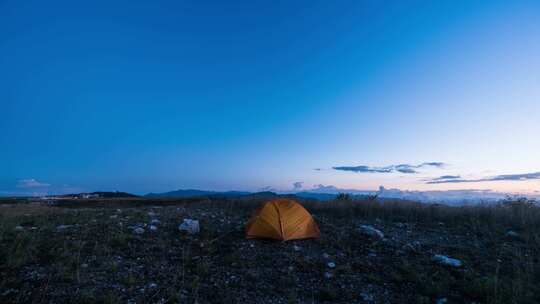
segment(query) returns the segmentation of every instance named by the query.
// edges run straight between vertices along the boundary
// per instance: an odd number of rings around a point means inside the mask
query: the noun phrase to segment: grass
[[[359,296],[357,291],[369,285],[376,299],[394,303],[431,303],[442,296],[459,303],[540,303],[540,220],[540,208],[533,202],[522,199],[509,200],[493,205],[453,207],[400,201],[356,200],[344,198],[331,202],[302,202],[319,223],[323,236],[320,240],[292,242],[246,241],[239,229],[262,201],[228,200],[196,202],[180,201],[122,202],[115,200],[109,205],[101,203],[59,206],[47,206],[29,203],[0,205],[0,303],[47,302],[118,303],[133,299],[140,302],[168,301],[172,303],[228,303],[279,300],[284,303],[355,302]],[[156,233],[134,234],[127,226],[150,221],[149,210],[158,212],[162,223]],[[202,230],[198,236],[182,236],[175,227],[186,217],[200,218]],[[355,229],[361,224],[370,224],[384,231],[387,241],[370,240]],[[445,267],[431,262],[432,254],[444,254],[462,260],[464,266],[459,269]],[[59,225],[75,225],[63,231],[56,230]],[[505,234],[510,230],[517,232],[520,237],[510,237]],[[338,265],[328,270],[327,263],[330,259]],[[326,271],[334,274],[332,279],[323,278]],[[292,248],[293,244],[301,247],[300,252]],[[23,231],[14,230],[19,225],[24,227]],[[157,287],[150,288],[149,283],[156,283]]]

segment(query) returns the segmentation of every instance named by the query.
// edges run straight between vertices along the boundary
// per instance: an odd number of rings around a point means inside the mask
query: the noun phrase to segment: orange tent
[[[285,241],[287,240],[313,238],[320,238],[320,232],[318,226],[308,211],[295,201],[291,199],[276,199],[267,202],[257,210],[247,224],[246,229],[246,238],[271,238]]]

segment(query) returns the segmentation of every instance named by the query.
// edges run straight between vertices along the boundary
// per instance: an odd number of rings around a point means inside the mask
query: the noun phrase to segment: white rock
[[[324,277],[328,279],[332,278],[333,276],[334,275],[330,272],[325,272]]]
[[[329,254],[325,253],[323,253],[323,258],[327,259],[331,256]]]
[[[363,301],[366,302],[374,302],[374,298],[373,295],[370,294],[366,292],[362,292],[360,295]]]
[[[520,236],[520,234],[514,231],[510,230],[506,232],[506,236],[512,238],[519,238]]]
[[[59,231],[63,231],[69,228],[73,227],[73,225],[60,225],[56,227],[56,230]]]
[[[460,267],[462,266],[462,262],[460,260],[451,258],[447,256],[443,255],[434,255],[432,259],[434,261],[440,264],[441,264],[452,267]]]
[[[161,221],[157,219],[152,219],[150,223],[150,224],[154,225],[158,225],[161,224]]]
[[[178,228],[180,231],[184,231],[190,234],[196,234],[200,232],[200,227],[199,222],[198,220],[188,219],[184,219],[182,224],[180,224]]]
[[[377,229],[370,225],[361,225],[360,228],[360,232],[361,232],[371,237],[373,237],[379,239],[383,239],[384,237],[384,236],[383,232]]]
[[[19,225],[20,226],[17,226],[13,229],[16,231],[24,231],[24,228],[23,227]]]
[[[446,298],[440,298],[436,300],[436,304],[444,304],[448,303],[448,299]]]
[[[132,231],[137,234],[143,234],[145,231],[143,228],[139,227],[136,228]]]
[[[110,219],[115,219],[119,216],[117,215],[112,215],[111,214]]]
[[[301,251],[302,248],[300,246],[294,245],[293,247],[295,251]]]
[[[156,228],[158,227],[154,225],[150,225],[149,228],[151,231],[157,231],[158,228]]]
[[[335,268],[336,266],[337,265],[333,262],[328,262],[327,265],[329,268]]]
[[[157,288],[158,285],[155,283],[150,283],[148,287],[151,288]]]

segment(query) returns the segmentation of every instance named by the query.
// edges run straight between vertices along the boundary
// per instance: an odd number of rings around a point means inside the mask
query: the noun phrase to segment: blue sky
[[[305,190],[321,184],[350,189],[375,189],[380,186],[419,190],[478,189],[527,192],[540,191],[540,141],[536,135],[540,129],[540,7],[539,1],[328,1],[95,1],[84,3],[69,1],[5,1],[0,1],[0,185],[0,195],[102,190],[119,190],[139,193],[164,191],[181,188],[256,190],[266,188],[288,190],[298,181]],[[385,172],[334,169],[361,166],[392,169]],[[435,178],[452,175],[453,182],[431,183]],[[404,163],[415,172],[394,169]],[[442,162],[443,166],[421,166],[429,162]]]

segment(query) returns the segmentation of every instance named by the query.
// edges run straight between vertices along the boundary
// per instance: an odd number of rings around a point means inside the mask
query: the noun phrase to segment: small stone
[[[325,278],[328,279],[332,278],[333,277],[333,273],[329,272],[325,272],[324,275]]]
[[[370,225],[361,225],[360,228],[360,232],[374,238],[379,239],[383,239],[384,237],[384,236],[383,232],[377,229]]]
[[[156,227],[158,226],[150,225],[149,228],[151,231],[157,231],[158,228]]]
[[[56,230],[60,232],[61,231],[63,231],[69,228],[73,227],[73,225],[60,225],[56,227]]]
[[[154,225],[158,225],[161,224],[161,221],[157,219],[152,219],[150,223],[150,224]]]
[[[514,231],[510,230],[508,231],[507,231],[505,235],[507,236],[505,237],[514,238],[519,238],[520,236],[520,234]]]
[[[434,255],[432,259],[434,261],[440,264],[452,267],[460,267],[462,266],[462,262],[460,260],[451,258],[447,256],[441,255]]]
[[[137,234],[143,234],[145,231],[143,228],[139,227],[136,228],[132,231]]]
[[[158,285],[155,283],[150,283],[148,287],[152,289],[155,288],[157,288]]]
[[[189,234],[196,234],[200,232],[200,227],[199,222],[198,220],[188,219],[184,219],[182,224],[180,224],[178,228],[180,231],[184,231],[188,233]]]
[[[13,229],[16,231],[24,231],[24,228],[23,227],[19,225],[20,226],[17,226]]]
[[[436,300],[436,304],[444,304],[448,303],[448,299],[446,298],[440,298]]]
[[[302,250],[303,249],[299,246],[295,245],[293,247],[296,252],[297,250],[297,252]]]
[[[82,268],[87,268],[88,266],[88,264],[84,263],[82,264],[81,265]]]
[[[331,256],[329,254],[325,253],[323,253],[323,258],[327,259]]]
[[[110,219],[115,219],[119,216],[117,215],[112,215],[111,214]]]
[[[360,295],[360,296],[364,302],[374,302],[374,300],[373,295],[370,294],[366,292],[362,292]]]
[[[335,268],[336,266],[337,265],[333,262],[328,262],[327,265],[329,268]]]

